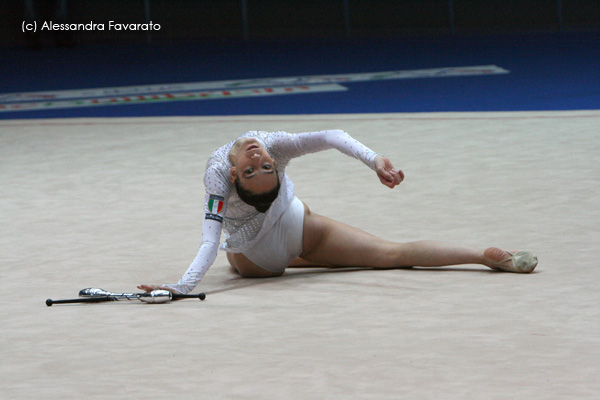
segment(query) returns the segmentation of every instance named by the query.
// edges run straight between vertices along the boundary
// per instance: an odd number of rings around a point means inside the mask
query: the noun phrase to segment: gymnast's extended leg
[[[304,242],[303,251],[300,258],[306,262],[318,265],[327,265],[341,267],[354,267],[393,268],[413,266],[437,267],[461,264],[481,264],[492,268],[491,264],[499,259],[489,259],[490,254],[495,257],[495,253],[465,246],[433,241],[422,241],[406,243],[396,243],[382,239],[353,227],[317,214],[311,213],[308,209],[305,217],[303,238]],[[302,261],[298,260],[291,265],[302,266]],[[503,251],[498,248],[500,258],[504,256]]]

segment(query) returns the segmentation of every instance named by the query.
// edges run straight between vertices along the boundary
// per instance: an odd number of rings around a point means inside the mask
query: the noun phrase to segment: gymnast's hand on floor
[[[375,159],[375,168],[378,176],[381,183],[389,187],[389,188],[393,188],[401,183],[404,179],[404,173],[400,170],[396,170],[389,159],[378,154]]]
[[[166,290],[174,294],[182,294],[167,286],[157,285],[140,285],[136,287],[149,293],[150,292],[154,290]]]

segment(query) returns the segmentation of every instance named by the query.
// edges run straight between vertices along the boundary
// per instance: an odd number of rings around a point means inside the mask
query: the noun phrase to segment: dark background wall
[[[268,39],[388,37],[472,33],[494,33],[498,32],[600,30],[600,0],[346,0],[94,0],[68,0],[68,23],[86,23],[91,22],[108,24],[110,20],[122,23],[144,23],[148,19],[161,25],[161,29],[150,34],[143,32],[88,31],[74,33],[74,39],[80,44],[120,42],[157,42],[173,40],[264,40]],[[23,0],[0,0],[0,46],[22,46],[27,41],[20,25],[27,18]],[[42,12],[38,19],[59,22],[51,11],[57,0],[31,0],[40,5]]]

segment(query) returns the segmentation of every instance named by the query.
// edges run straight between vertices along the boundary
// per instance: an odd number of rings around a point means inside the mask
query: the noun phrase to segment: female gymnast
[[[521,273],[530,273],[537,266],[537,257],[531,252],[510,252],[493,247],[482,250],[465,246],[433,241],[421,241],[406,243],[397,243],[382,239],[355,228],[314,213],[294,195],[294,187],[284,170],[291,159],[307,154],[334,148],[347,155],[356,158],[375,171],[381,183],[392,189],[404,180],[403,172],[395,169],[389,159],[371,150],[340,129],[294,134],[283,132],[269,132],[252,131],[217,149],[208,160],[204,180],[206,191],[201,246],[194,260],[177,284],[153,285],[139,285],[139,289],[148,291],[162,289],[176,293],[187,294],[195,288],[216,258],[223,228],[226,239],[221,248],[226,250],[229,263],[244,278],[280,277],[288,266],[363,267],[382,269],[414,266],[437,267],[461,264],[482,264],[494,270]]]

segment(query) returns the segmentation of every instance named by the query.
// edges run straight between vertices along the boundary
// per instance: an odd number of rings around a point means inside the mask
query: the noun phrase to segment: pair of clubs
[[[204,293],[200,293],[195,295],[190,295],[174,294],[166,290],[154,290],[148,293],[114,293],[98,288],[86,288],[79,291],[79,298],[75,299],[56,300],[48,299],[46,301],[46,306],[51,306],[54,304],[75,303],[94,302],[129,300],[139,300],[146,303],[156,304],[157,303],[163,303],[174,300],[189,298],[194,298],[202,300],[206,297]]]

